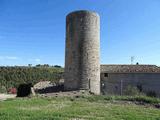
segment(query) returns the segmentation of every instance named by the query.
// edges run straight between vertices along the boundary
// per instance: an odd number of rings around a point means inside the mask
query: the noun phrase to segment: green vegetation
[[[138,88],[130,85],[128,85],[124,91],[125,96],[126,95],[130,95],[133,96],[141,94],[141,92],[137,89]]]
[[[0,92],[4,92],[6,90],[11,87],[18,87],[19,84],[26,83],[30,83],[34,84],[38,82],[39,81],[45,80],[48,81],[54,81],[54,82],[58,80],[62,77],[63,68],[55,66],[43,65],[42,65],[33,66],[33,68],[30,64],[29,66],[19,67],[18,66],[12,67],[0,67]]]
[[[0,120],[160,120],[160,111],[159,109],[154,107],[154,104],[158,104],[160,101],[160,99],[156,98],[142,97],[135,97],[115,96],[83,96],[79,97],[75,97],[69,98],[69,97],[47,98],[42,98],[38,97],[32,98],[22,98],[24,99],[19,98],[11,100],[0,102]],[[147,105],[137,105],[132,101],[136,101],[138,102],[142,101]]]
[[[82,96],[82,98],[84,98],[91,102],[102,101],[127,101],[134,102],[138,102],[146,104],[159,104],[160,103],[160,99],[159,98],[144,96]]]

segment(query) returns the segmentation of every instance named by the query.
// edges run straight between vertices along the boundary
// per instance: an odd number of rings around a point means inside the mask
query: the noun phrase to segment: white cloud
[[[14,60],[18,59],[18,57],[12,56],[6,56],[6,59]]]
[[[34,59],[35,61],[36,62],[40,63],[38,62],[42,61],[38,58]]]
[[[20,59],[18,57],[14,56],[0,56],[0,59],[3,60],[15,60]]]
[[[28,61],[33,62],[40,63],[41,61],[41,59],[37,58],[33,59],[28,59]]]

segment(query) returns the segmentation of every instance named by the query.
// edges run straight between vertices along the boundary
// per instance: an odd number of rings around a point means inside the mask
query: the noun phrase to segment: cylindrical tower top
[[[78,11],[74,11],[68,14],[67,17],[67,18],[74,15],[78,15],[83,14],[83,15],[88,14],[95,15],[93,16],[99,17],[99,14],[93,11],[85,10],[76,10]]]

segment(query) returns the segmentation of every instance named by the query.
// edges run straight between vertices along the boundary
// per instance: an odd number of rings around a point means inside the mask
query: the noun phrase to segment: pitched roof
[[[105,73],[103,72],[110,73],[160,73],[160,67],[159,67],[155,65],[117,65],[113,64],[115,65],[111,65],[107,64],[109,65],[101,65],[101,73]]]

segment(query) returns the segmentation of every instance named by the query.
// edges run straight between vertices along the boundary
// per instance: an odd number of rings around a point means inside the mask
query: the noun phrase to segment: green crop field
[[[155,107],[155,105],[159,105],[160,101],[160,99],[155,98],[143,97],[125,97],[121,96],[113,97],[115,96],[110,97],[104,96],[90,96],[88,97],[76,97],[78,98],[73,97],[45,98],[40,97],[26,98],[18,98],[0,102],[0,120],[160,120],[160,109]]]

